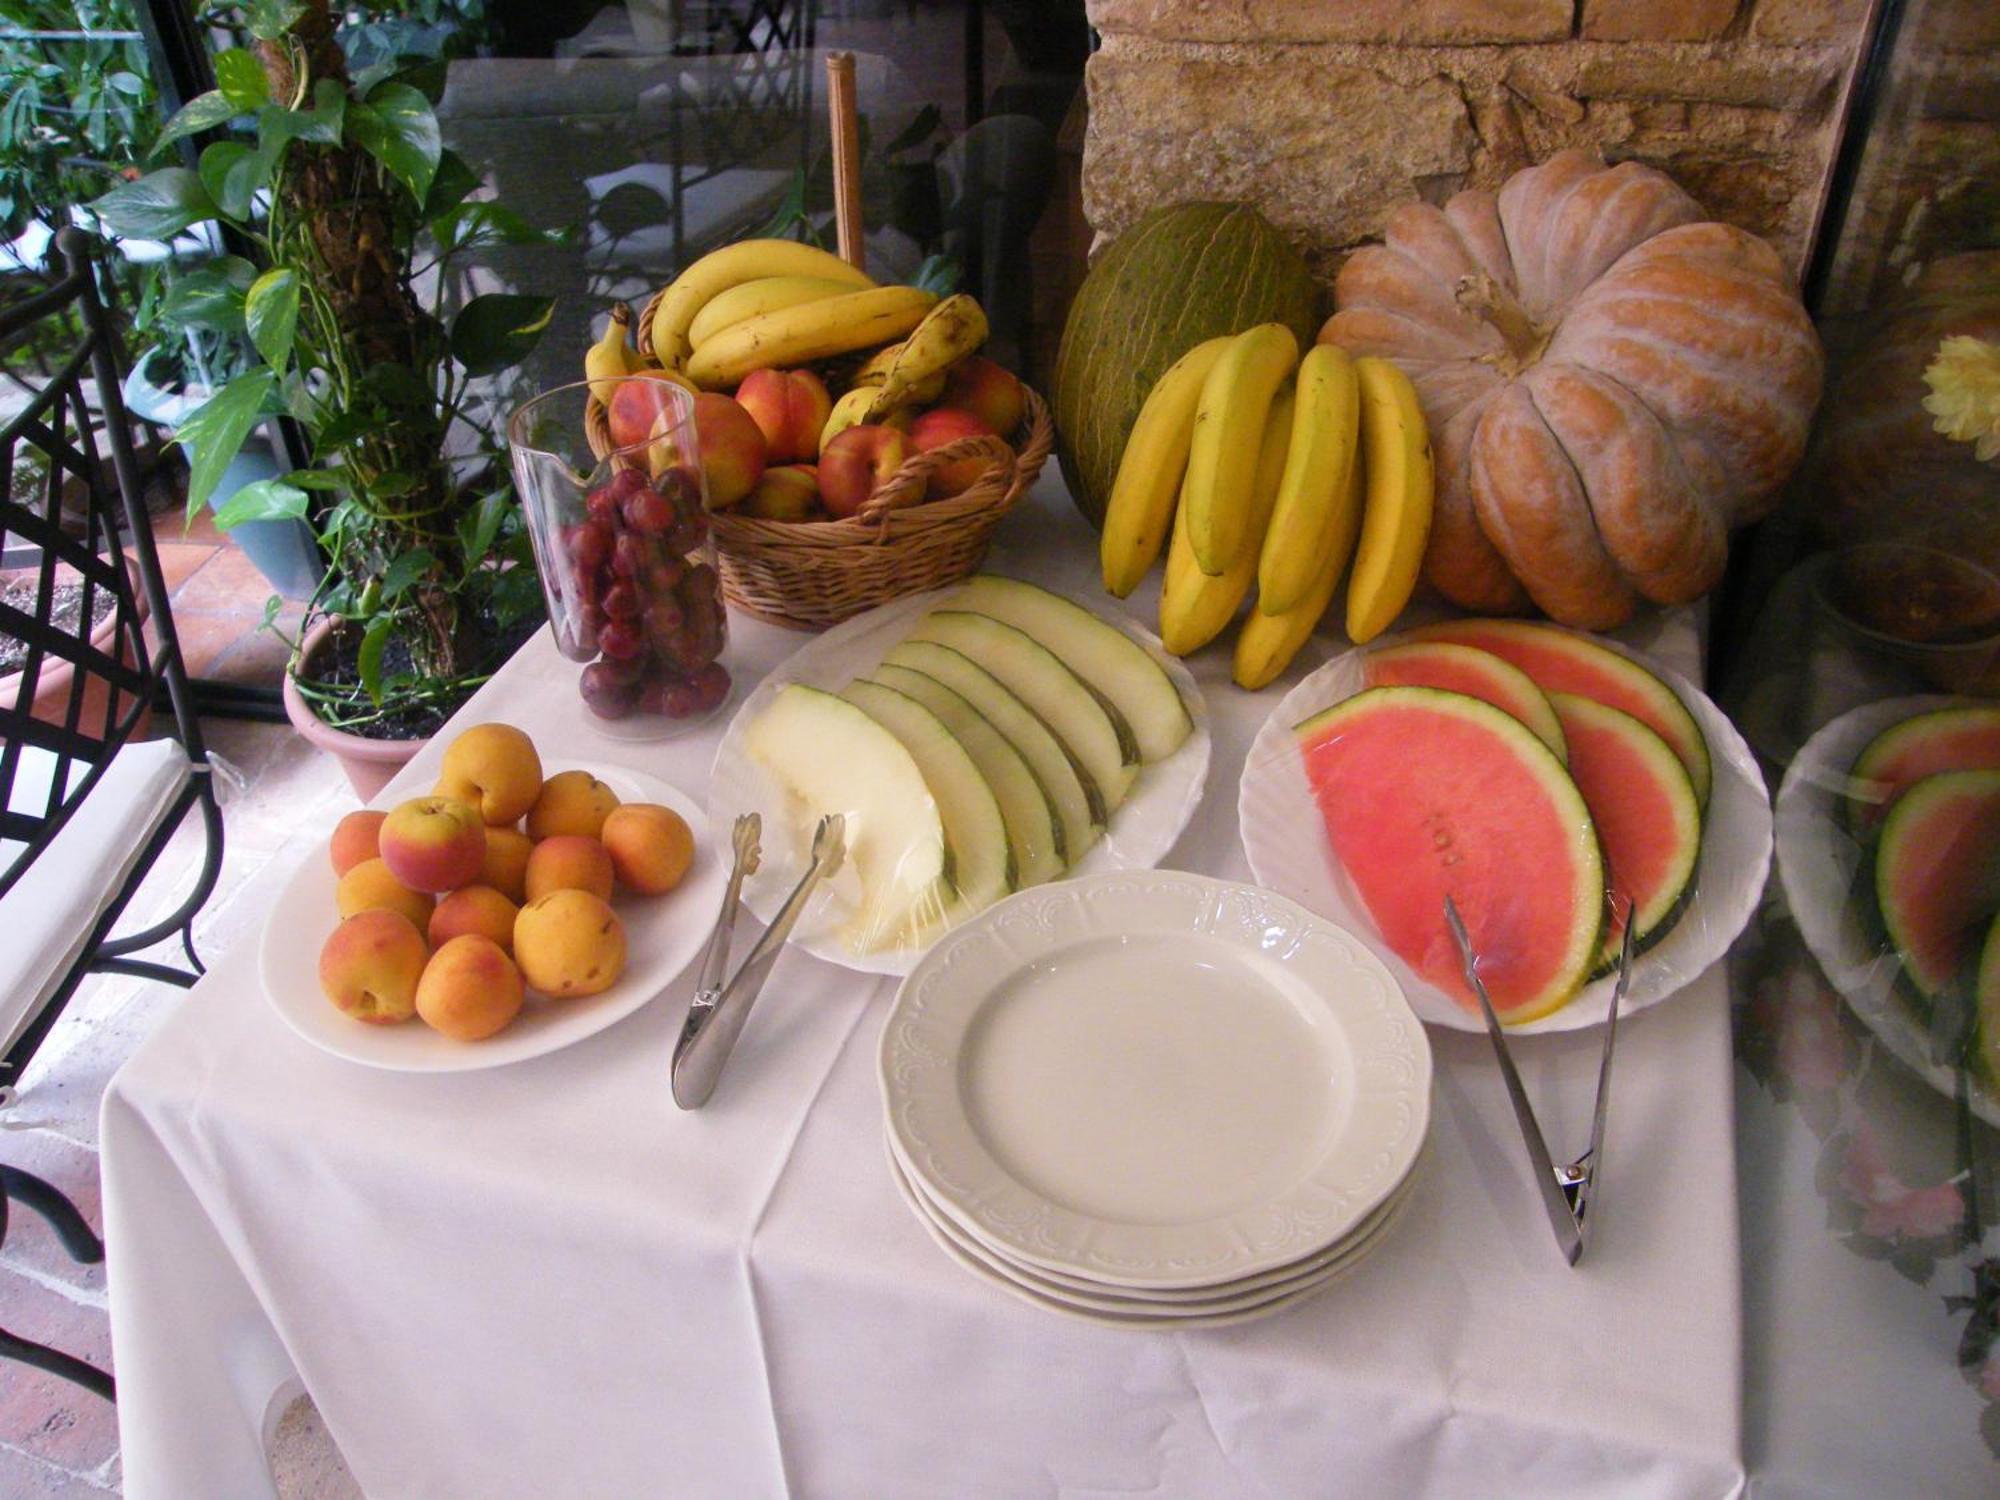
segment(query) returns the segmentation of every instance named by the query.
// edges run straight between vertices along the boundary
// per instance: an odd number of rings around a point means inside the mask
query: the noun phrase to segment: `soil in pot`
[[[501,627],[490,611],[482,611],[472,619],[467,633],[473,644],[462,667],[466,676],[484,677],[498,670],[544,623],[539,616]],[[411,706],[344,728],[343,732],[374,740],[422,740],[435,733],[464,702],[463,696],[454,701]],[[335,631],[312,661],[312,682],[322,688],[352,691],[359,712],[367,706],[359,669],[360,631]],[[382,675],[385,680],[410,673],[414,665],[406,643],[392,638],[384,652]]]

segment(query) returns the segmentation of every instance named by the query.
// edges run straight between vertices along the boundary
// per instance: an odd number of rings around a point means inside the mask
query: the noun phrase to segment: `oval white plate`
[[[805,868],[812,828],[794,825],[785,793],[743,750],[744,729],[786,683],[797,682],[834,692],[873,669],[923,615],[959,591],[953,586],[899,599],[835,627],[807,644],[753,690],[734,717],[716,752],[708,799],[709,829],[717,847],[727,847],[735,816],[752,810],[762,817],[762,864],[744,886],[744,902],[760,920],[769,923]],[[1182,663],[1166,654],[1157,639],[1118,615],[1100,614],[1160,661],[1187,707],[1195,728],[1180,748],[1166,760],[1145,768],[1124,804],[1113,813],[1102,836],[1063,878],[1114,870],[1151,868],[1172,848],[1202,798],[1212,746],[1201,691]],[[855,887],[846,871],[827,882],[809,903],[791,939],[819,958],[865,972],[906,976],[923,950],[906,949],[864,954],[851,951],[837,934],[855,908]]]
[[[616,983],[596,996],[556,1002],[531,995],[521,1014],[501,1034],[477,1043],[454,1042],[415,1019],[396,1026],[376,1026],[350,1019],[323,996],[316,977],[319,949],[338,922],[333,871],[322,848],[314,850],[294,874],[270,911],[260,947],[260,968],[266,997],[286,1024],[309,1043],[339,1057],[376,1068],[410,1072],[454,1072],[496,1067],[552,1052],[596,1034],[653,1000],[696,958],[712,928],[726,874],[701,832],[701,810],[689,796],[655,777],[611,765],[544,760],[545,773],[584,769],[608,784],[623,801],[659,802],[679,813],[696,833],[694,858],[679,887],[658,898],[618,897],[613,904],[627,930],[628,966]]]
[[[1847,831],[1841,807],[1853,762],[1875,736],[1894,723],[1932,709],[1974,702],[1970,699],[1925,695],[1884,700],[1855,709],[1825,724],[1797,753],[1780,787],[1776,808],[1777,863],[1781,885],[1806,945],[1846,1003],[1902,1062],[1947,1097],[1955,1097],[1956,1069],[1932,1059],[1929,1032],[1896,985],[1902,964],[1894,951],[1885,951],[1868,931],[1854,892],[1863,869],[1866,851]],[[1971,1077],[1971,1107],[1983,1120],[2000,1127],[2000,1096],[1975,1073]]]
[[[1393,972],[1418,1015],[1427,1023],[1460,1030],[1484,1031],[1483,1017],[1417,975],[1385,942],[1331,851],[1292,731],[1299,722],[1363,689],[1361,651],[1351,651],[1324,664],[1289,692],[1259,730],[1246,759],[1239,799],[1239,817],[1249,865],[1258,882],[1353,930]],[[1754,755],[1728,718],[1693,683],[1613,641],[1591,638],[1640,664],[1667,683],[1690,710],[1707,742],[1714,773],[1692,899],[1667,935],[1637,958],[1623,1009],[1628,1013],[1662,1001],[1684,987],[1724,955],[1755,911],[1770,864],[1772,818],[1768,794]],[[1576,998],[1552,1015],[1508,1029],[1517,1034],[1569,1031],[1601,1023],[1608,1016],[1614,976],[1589,983]],[[1392,636],[1371,650],[1398,645],[1403,638]]]
[[[1390,974],[1355,937],[1269,892],[1177,871],[1102,874],[1017,893],[938,941],[903,984],[882,1035],[879,1068],[889,1131],[901,1160],[943,1214],[1019,1263],[1113,1287],[1205,1287],[1280,1268],[1341,1242],[1407,1178],[1429,1127],[1431,1063],[1428,1041]]]

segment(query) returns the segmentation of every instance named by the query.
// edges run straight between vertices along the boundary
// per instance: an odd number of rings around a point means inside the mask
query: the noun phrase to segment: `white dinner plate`
[[[1946,1097],[1955,1097],[1957,1069],[1933,1059],[1928,1029],[1896,985],[1903,965],[1895,952],[1881,944],[1865,919],[1858,883],[1865,878],[1866,850],[1848,831],[1841,807],[1854,761],[1871,740],[1893,724],[1923,712],[1976,701],[1927,694],[1886,700],[1857,708],[1825,724],[1796,754],[1781,785],[1776,805],[1777,858],[1780,883],[1806,945],[1836,990],[1895,1056]],[[2000,1095],[1974,1072],[1969,1097],[1975,1114],[2000,1127]]]
[[[709,828],[719,847],[726,847],[736,815],[753,810],[762,816],[762,864],[744,886],[744,902],[759,919],[768,923],[805,869],[812,828],[788,808],[788,795],[743,750],[744,730],[784,685],[793,681],[834,692],[873,670],[924,614],[949,600],[959,585],[898,599],[845,622],[805,645],[747,696],[717,748],[708,798]],[[1099,839],[1063,878],[1117,870],[1151,868],[1172,848],[1203,796],[1211,749],[1205,702],[1192,676],[1154,637],[1118,614],[1100,615],[1142,646],[1164,667],[1193,720],[1193,732],[1172,756],[1145,769]],[[920,948],[856,954],[838,936],[856,908],[857,885],[848,869],[826,882],[808,905],[791,939],[819,958],[867,973],[907,975],[921,955]]]
[[[1408,1174],[1429,1129],[1431,1070],[1429,1043],[1389,972],[1353,935],[1267,891],[1175,871],[1135,871],[1092,876],[1020,892],[937,941],[902,986],[884,1028],[879,1065],[889,1131],[901,1160],[947,1218],[1017,1262],[1115,1288],[1206,1287],[1280,1268],[1338,1243],[1392,1194]]]
[[[1250,868],[1258,882],[1355,931],[1397,978],[1417,1014],[1427,1023],[1467,1031],[1484,1031],[1480,1013],[1423,979],[1387,945],[1331,850],[1293,732],[1296,724],[1362,690],[1362,651],[1350,651],[1322,665],[1287,694],[1260,729],[1246,758],[1239,799],[1239,819]],[[1627,1013],[1661,1002],[1685,987],[1724,955],[1756,910],[1770,865],[1772,817],[1768,793],[1754,755],[1727,716],[1689,680],[1612,641],[1593,636],[1592,640],[1641,664],[1665,682],[1689,709],[1707,742],[1713,773],[1692,897],[1668,934],[1637,957],[1623,1009]],[[1607,1018],[1615,975],[1590,983],[1562,1009],[1508,1029],[1526,1035],[1582,1029]],[[1372,650],[1402,644],[1403,638],[1390,636]]]
[[[654,777],[613,765],[544,760],[545,775],[571,769],[586,770],[610,786],[622,801],[659,802],[680,814],[696,834],[693,860],[679,887],[662,897],[617,896],[613,904],[627,931],[627,969],[612,986],[598,995],[560,1001],[531,995],[521,1014],[499,1035],[472,1044],[447,1038],[416,1019],[395,1026],[376,1026],[351,1019],[325,999],[316,977],[319,949],[339,921],[335,901],[336,878],[323,849],[314,850],[294,874],[269,913],[260,947],[260,970],[267,999],[290,1028],[315,1047],[351,1061],[397,1072],[452,1072],[490,1068],[549,1053],[595,1035],[660,995],[700,952],[713,925],[726,874],[702,833],[701,810],[690,796]]]

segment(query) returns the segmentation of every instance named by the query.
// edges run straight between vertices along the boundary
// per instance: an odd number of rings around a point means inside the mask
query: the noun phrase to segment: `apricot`
[[[557,889],[573,889],[587,891],[608,903],[614,888],[613,861],[600,840],[579,835],[562,834],[550,837],[535,845],[528,861],[525,875],[526,897],[531,902]]]
[[[525,899],[525,873],[527,861],[534,846],[533,841],[516,829],[489,827],[486,833],[485,853],[478,883],[495,889],[517,904]]]
[[[609,787],[586,771],[572,769],[545,779],[541,793],[526,815],[526,833],[532,839],[538,841],[561,834],[575,834],[595,839],[599,838],[604,820],[619,803],[619,798]]]
[[[675,810],[658,804],[636,803],[616,807],[605,821],[601,837],[619,884],[640,895],[660,895],[672,890],[684,879],[694,853],[693,835],[686,821]]]
[[[346,814],[336,826],[329,843],[329,852],[335,875],[344,875],[356,865],[379,856],[378,834],[386,813],[363,809]]]
[[[399,881],[413,889],[439,893],[476,882],[484,861],[485,824],[478,810],[466,802],[436,794],[407,800],[390,811],[380,831],[381,857]]]
[[[423,971],[414,996],[415,1013],[434,1029],[451,1039],[468,1042],[486,1039],[507,1027],[523,1007],[524,987],[520,971],[496,943],[482,935],[468,934],[454,937],[438,948]]]
[[[499,891],[482,884],[463,888],[444,895],[430,915],[427,934],[431,946],[438,950],[455,937],[471,934],[486,937],[505,951],[511,951],[513,924],[518,911],[517,904]]]
[[[400,913],[421,932],[427,928],[434,903],[430,895],[412,889],[398,881],[384,860],[378,857],[362,861],[341,877],[336,887],[336,906],[342,918],[349,918],[365,910],[386,909]]]
[[[622,922],[603,900],[587,891],[562,888],[532,901],[517,915],[514,932],[514,958],[529,987],[551,996],[578,997],[599,993],[618,979],[626,957],[626,937]]]
[[[534,804],[540,794],[543,780],[540,758],[530,737],[518,728],[502,723],[477,724],[458,735],[445,749],[435,793],[475,806],[488,826],[508,827],[516,823]]]
[[[406,917],[392,910],[372,908],[346,918],[327,939],[319,955],[318,974],[321,990],[335,1006],[356,1019],[370,1024],[385,1025],[403,1023],[416,1013],[416,993],[430,955],[421,933]]]

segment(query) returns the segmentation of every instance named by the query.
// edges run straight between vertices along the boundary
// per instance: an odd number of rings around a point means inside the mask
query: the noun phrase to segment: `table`
[[[1574,1271],[1555,1252],[1484,1037],[1438,1033],[1435,1133],[1407,1215],[1380,1249],[1324,1295],[1275,1319],[1236,1328],[1160,1335],[1101,1329],[1025,1307],[953,1266],[897,1198],[885,1165],[873,1054],[894,985],[798,954],[783,956],[713,1103],[696,1114],[675,1110],[665,1080],[688,984],[582,1045],[509,1068],[442,1077],[376,1073],[297,1041],[264,1001],[250,944],[227,954],[112,1082],[104,1106],[102,1160],[126,1493],[133,1499],[271,1495],[261,1439],[278,1401],[301,1382],[370,1496],[1115,1496],[1469,1495],[1722,1496],[1742,1491],[1739,1278],[1727,986],[1717,970],[1622,1029],[1595,1243]],[[592,736],[574,696],[574,672],[542,635],[466,707],[458,724],[505,717],[563,753],[644,768],[699,796],[722,724],[653,748]],[[1278,685],[1252,696],[1228,686],[1226,649],[1193,660],[1212,712],[1214,755],[1206,799],[1165,864],[1247,880],[1234,804],[1248,741],[1287,686],[1337,647],[1322,635]],[[991,563],[1097,604],[1094,545],[1051,470],[999,532]],[[1587,1136],[1598,1044],[1588,1034],[1524,1039],[1515,1053],[1559,1157]],[[777,668],[801,638],[734,617],[728,662],[745,679]],[[1698,659],[1696,618],[1687,611],[1657,618],[1633,640],[1686,670]],[[436,742],[389,788],[387,801],[429,788],[441,750]],[[324,829],[303,829],[298,858],[321,858]],[[1150,620],[1151,591],[1126,603]]]

